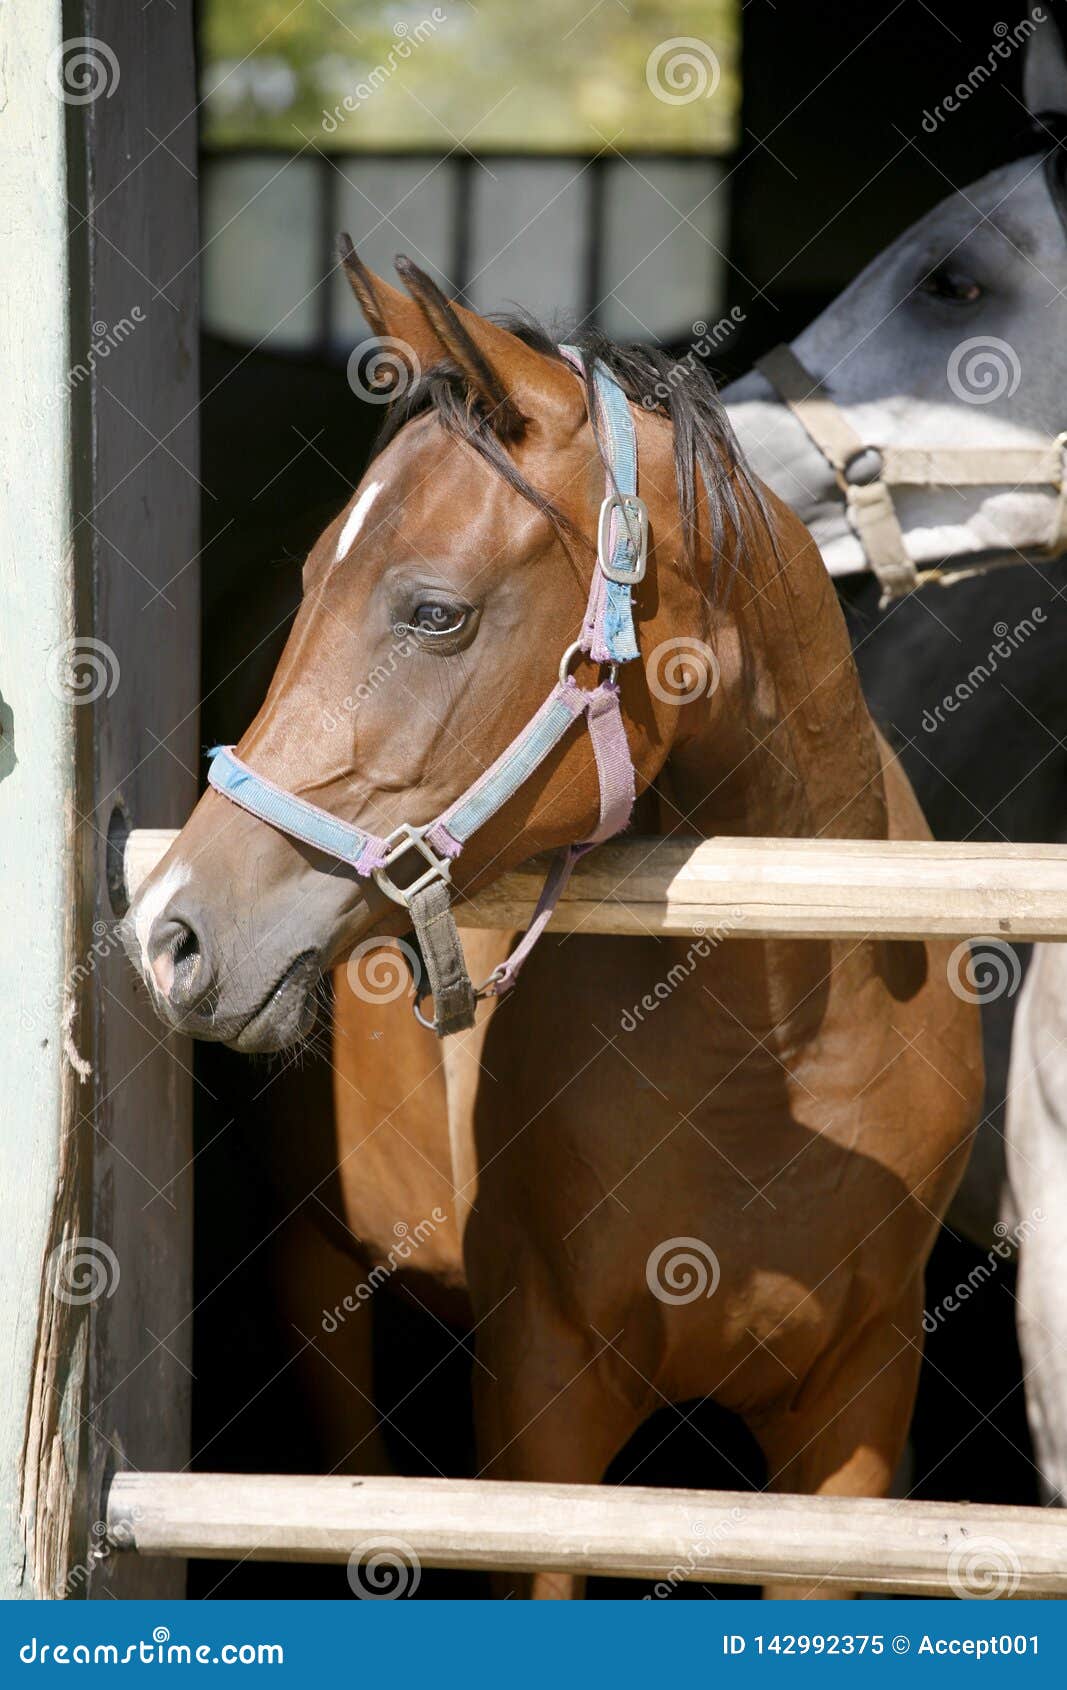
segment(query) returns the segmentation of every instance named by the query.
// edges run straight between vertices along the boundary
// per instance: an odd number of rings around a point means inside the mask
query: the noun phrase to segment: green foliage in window
[[[739,121],[738,0],[518,0],[252,0],[206,0],[201,11],[205,140],[211,145],[262,144],[298,149],[306,143],[335,151],[441,150],[595,153],[603,148],[722,152],[734,146]]]

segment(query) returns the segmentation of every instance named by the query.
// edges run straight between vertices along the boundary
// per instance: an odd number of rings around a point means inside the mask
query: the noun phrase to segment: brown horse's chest
[[[795,1371],[838,1321],[852,1285],[851,1253],[915,1258],[930,1217],[909,1192],[953,1148],[955,1125],[930,1134],[915,1162],[916,1139],[900,1126],[935,1071],[906,1047],[931,1009],[921,998],[897,1006],[889,1053],[885,1003],[867,1003],[867,977],[839,978],[837,993],[810,992],[797,1014],[777,978],[775,999],[760,1002],[758,973],[739,978],[726,947],[701,952],[614,940],[610,973],[600,968],[606,942],[580,941],[545,949],[524,978],[522,995],[494,1014],[470,1051],[455,1047],[448,1080],[438,1049],[398,1002],[382,1013],[342,999],[337,1097],[346,1219],[371,1264],[422,1281],[424,1295],[444,1298],[453,1317],[465,1299],[461,1226],[472,1203],[478,1273],[545,1272],[570,1298],[579,1317],[599,1324],[648,1303],[644,1263],[665,1239],[695,1236],[716,1253],[723,1289],[703,1312],[702,1351],[723,1357],[742,1396],[766,1386],[750,1332],[766,1319],[775,1368]],[[345,1060],[374,1042],[370,1020],[387,1021],[391,1083],[379,1098],[364,1069],[359,1091],[346,1081]],[[397,1269],[397,1228],[416,1243]],[[645,1308],[655,1328],[663,1310]]]

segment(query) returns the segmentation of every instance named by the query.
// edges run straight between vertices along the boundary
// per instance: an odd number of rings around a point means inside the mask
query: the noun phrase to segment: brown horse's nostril
[[[149,945],[149,959],[152,975],[161,994],[175,1010],[185,1012],[195,1007],[206,994],[210,984],[210,974],[199,935],[189,919],[175,914],[170,914],[157,921],[152,930]]]

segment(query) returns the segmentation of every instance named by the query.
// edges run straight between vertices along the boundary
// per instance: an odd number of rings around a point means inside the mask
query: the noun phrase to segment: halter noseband
[[[1054,533],[1032,545],[1050,559],[1067,549],[1067,434],[1060,434],[1043,447],[878,447],[865,442],[789,345],[780,345],[756,361],[755,367],[766,378],[833,469],[845,500],[849,522],[863,551],[866,566],[875,574],[882,588],[882,606],[930,581],[957,582],[991,565],[917,570],[895,511],[890,488],[903,485],[954,488],[966,486],[1051,486],[1059,495]]]
[[[217,792],[268,824],[349,866],[359,876],[374,879],[381,891],[410,912],[436,1010],[432,1024],[415,1014],[441,1036],[471,1027],[478,998],[507,992],[548,921],[578,857],[626,827],[635,797],[634,772],[621,713],[616,674],[618,666],[639,656],[632,615],[632,588],[644,578],[648,543],[648,511],[637,493],[637,440],[627,396],[603,363],[595,360],[590,377],[578,350],[562,346],[562,354],[590,384],[599,419],[606,473],[606,492],[598,521],[597,562],[580,637],[561,656],[558,681],[534,716],[488,769],[439,818],[418,826],[404,821],[383,838],[347,822],[252,770],[230,747],[215,747],[207,779]],[[471,985],[451,908],[451,866],[471,837],[519,791],[576,721],[584,718],[592,742],[601,793],[598,824],[590,839],[557,852],[527,933],[477,992]],[[592,689],[580,688],[568,670],[578,653],[609,667],[609,678]],[[426,863],[417,877],[401,887],[391,870],[413,851]]]

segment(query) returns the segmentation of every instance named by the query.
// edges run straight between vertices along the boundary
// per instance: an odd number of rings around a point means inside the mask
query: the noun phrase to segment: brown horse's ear
[[[575,378],[563,364],[540,353],[505,328],[446,298],[433,280],[403,255],[395,260],[400,275],[433,332],[481,400],[493,430],[504,441],[520,438],[531,416],[577,426],[586,414]]]
[[[425,315],[410,297],[373,273],[359,258],[347,233],[342,233],[339,239],[339,249],[347,280],[375,336],[404,342],[411,350],[421,367],[427,369],[440,362],[447,354],[445,346],[437,336]]]

